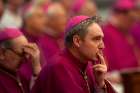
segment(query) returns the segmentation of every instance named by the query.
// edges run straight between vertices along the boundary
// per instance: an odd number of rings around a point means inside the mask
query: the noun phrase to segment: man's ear
[[[74,35],[73,38],[73,42],[74,46],[79,47],[80,47],[81,43],[82,42],[80,37],[78,36],[80,35]]]
[[[4,60],[5,59],[4,52],[3,48],[0,47],[0,60]]]

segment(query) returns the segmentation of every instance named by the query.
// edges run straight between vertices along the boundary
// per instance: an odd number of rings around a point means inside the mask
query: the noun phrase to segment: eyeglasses
[[[22,52],[20,53],[11,48],[5,48],[11,51],[20,57],[24,57],[25,55],[24,51],[22,49]]]

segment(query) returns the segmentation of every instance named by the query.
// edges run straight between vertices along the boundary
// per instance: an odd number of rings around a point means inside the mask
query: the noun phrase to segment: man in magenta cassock
[[[40,75],[32,89],[31,93],[115,93],[115,92],[108,81],[106,80],[105,79],[105,75],[107,71],[107,67],[103,56],[102,50],[104,49],[104,45],[103,40],[104,35],[100,27],[97,22],[98,18],[97,17],[93,17],[91,18],[87,16],[76,16],[69,20],[66,28],[65,39],[65,49],[59,53],[54,56],[43,69],[40,74]]]
[[[117,1],[112,9],[112,13],[111,18],[110,16],[108,23],[107,21],[105,25],[103,25],[103,31],[105,36],[104,40],[106,48],[105,49],[105,54],[108,61],[108,65],[109,71],[113,71],[117,70],[120,71],[120,70],[136,68],[139,66],[139,54],[140,52],[137,51],[139,51],[137,43],[136,43],[134,35],[132,33],[131,28],[134,24],[135,21],[133,13],[135,9],[134,2],[131,0],[117,0]]]
[[[16,28],[4,28],[0,33],[0,93],[29,93],[30,89],[30,80],[27,80],[26,75],[29,73],[22,74],[26,71],[23,71],[19,70],[19,69],[23,63],[27,61],[25,60],[28,59],[28,58],[32,60],[29,64],[33,64],[31,66],[32,72],[34,75],[38,75],[41,69],[40,63],[39,60],[39,51],[38,47],[34,44],[33,43],[29,43],[23,34]]]

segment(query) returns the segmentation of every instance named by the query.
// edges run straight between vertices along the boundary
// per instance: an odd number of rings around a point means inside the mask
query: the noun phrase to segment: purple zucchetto
[[[0,31],[0,43],[5,41],[8,40],[16,38],[23,35],[23,34],[18,28],[14,28],[10,27],[9,28],[5,28]]]
[[[69,31],[74,27],[83,21],[91,17],[80,15],[82,16],[76,16],[71,18],[68,22],[66,26],[66,31]]]

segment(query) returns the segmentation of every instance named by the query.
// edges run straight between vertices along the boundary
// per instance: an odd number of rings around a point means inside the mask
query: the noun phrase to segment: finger
[[[102,63],[100,64],[106,65],[105,58],[104,60],[103,54],[99,53],[97,54],[99,58],[99,61]]]
[[[106,65],[96,64],[98,65],[94,65],[93,68],[95,70],[99,68],[103,68],[106,72],[107,70],[107,66]]]
[[[40,50],[39,50],[37,45],[36,44],[32,44],[34,45],[30,45],[28,48],[28,46],[24,48],[30,51],[28,52],[36,53],[40,53]],[[31,47],[30,48],[30,46],[31,46]]]
[[[93,66],[93,68],[100,67],[106,67],[106,65],[98,64],[97,64]]]
[[[32,46],[34,45],[26,45],[22,47],[24,48],[22,49],[27,49],[27,48],[35,50],[36,49]]]
[[[23,46],[27,47],[37,47],[37,44],[35,43],[29,43]]]
[[[35,43],[31,43],[34,48],[37,49],[38,49],[38,45]]]
[[[24,47],[24,52],[27,54],[33,55],[35,52],[35,50],[31,48],[27,47],[25,49]]]
[[[97,71],[104,73],[108,72],[106,71],[108,70],[104,67],[96,67],[98,68],[94,68],[94,71],[98,72]]]
[[[101,66],[94,66],[93,69],[99,68],[103,68],[107,70],[107,67],[103,65]]]
[[[38,46],[34,43],[29,43],[29,44],[24,46],[24,48],[30,48],[34,50],[38,50]]]
[[[105,65],[99,64],[95,64],[97,65],[93,65],[93,68],[104,66]]]

